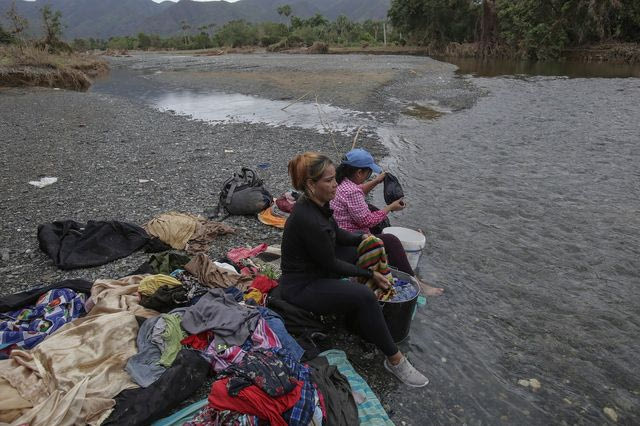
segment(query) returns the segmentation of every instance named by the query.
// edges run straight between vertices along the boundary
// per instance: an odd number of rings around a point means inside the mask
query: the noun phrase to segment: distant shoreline
[[[536,62],[547,62],[524,59],[500,49],[495,49],[484,57],[478,55],[478,46],[473,43],[462,44],[458,43],[452,43],[442,48],[433,48],[421,46],[398,46],[394,45],[382,46],[370,46],[366,45],[349,47],[329,46],[327,54],[343,55],[348,54],[397,55],[425,56],[438,57],[475,58],[479,60],[506,60]],[[568,48],[563,50],[561,57],[554,61],[566,61],[620,64],[640,64],[640,43],[609,43]],[[214,56],[232,53],[238,54],[249,53],[272,53],[260,46],[247,46],[236,48],[225,47],[196,50],[149,50],[158,53],[176,53],[191,54],[201,56]],[[297,54],[318,53],[306,47],[298,47],[278,51],[277,53]],[[125,50],[120,54],[128,54]]]

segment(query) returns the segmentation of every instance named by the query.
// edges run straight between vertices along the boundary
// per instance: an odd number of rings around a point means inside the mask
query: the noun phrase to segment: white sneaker
[[[430,382],[425,376],[413,367],[405,356],[399,364],[393,366],[386,358],[384,361],[384,367],[406,385],[413,387],[424,387]]]

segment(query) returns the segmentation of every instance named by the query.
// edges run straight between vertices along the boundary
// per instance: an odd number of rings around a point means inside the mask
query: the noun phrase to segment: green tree
[[[383,31],[382,27],[384,23],[381,21],[368,19],[362,23],[363,32],[364,31],[370,35],[375,42],[379,41]]]
[[[61,21],[62,15],[60,11],[53,12],[50,5],[45,5],[41,10],[44,39],[42,40],[42,44],[51,51],[68,50],[72,50],[67,44],[62,41],[63,30],[64,26]]]
[[[292,10],[291,6],[287,4],[288,5],[282,5],[277,8],[277,13],[282,17],[283,15],[287,18],[291,15],[292,11]]]
[[[259,42],[261,46],[266,47],[270,45],[278,42],[284,38],[288,36],[288,30],[286,25],[281,23],[265,22],[259,25],[257,30]]]
[[[257,36],[257,28],[253,25],[243,20],[235,20],[228,22],[216,32],[215,39],[217,45],[222,46],[240,47],[245,46],[256,45],[258,41]]]
[[[191,27],[190,25],[186,20],[182,20],[181,23],[181,28],[183,32],[184,42],[185,46],[189,44],[189,36],[187,31],[192,28]]]
[[[14,0],[9,8],[5,14],[6,17],[9,21],[11,26],[9,34],[12,39],[16,39],[21,40],[21,35],[28,26],[28,20],[20,15],[18,13],[15,0]]]
[[[144,32],[140,32],[137,36],[138,43],[137,44],[138,49],[147,50],[151,47],[151,38],[146,34]]]
[[[74,51],[86,51],[90,49],[90,45],[89,41],[86,40],[81,38],[76,38],[72,41],[71,46]]]
[[[406,34],[409,40],[418,44],[441,44],[452,41],[461,42],[474,41],[475,28],[480,8],[479,3],[473,0],[392,0],[388,15],[394,27]]]

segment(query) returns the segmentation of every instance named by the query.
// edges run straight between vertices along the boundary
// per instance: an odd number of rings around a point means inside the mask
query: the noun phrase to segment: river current
[[[640,420],[640,261],[640,79],[573,79],[550,77],[472,78],[474,84],[488,92],[472,107],[418,125],[411,119],[402,120],[384,138],[392,150],[386,166],[397,172],[406,189],[409,208],[397,220],[426,230],[428,244],[421,263],[421,275],[446,288],[446,296],[428,303],[428,310],[419,312],[420,332],[412,334],[408,347],[420,356],[420,366],[430,373],[432,387],[404,411],[421,409],[438,424],[601,424],[608,420],[603,409],[612,408],[624,423],[633,424]],[[524,384],[534,378],[542,385],[536,390]]]
[[[401,113],[396,121],[380,122],[324,105],[331,122],[350,124],[351,129],[363,124],[377,133],[391,154],[381,162],[403,182],[409,208],[393,217],[393,223],[423,229],[428,238],[419,267],[423,278],[446,289],[444,297],[429,300],[415,317],[410,338],[400,346],[432,381],[428,387],[410,392],[403,385],[392,389],[394,420],[408,424],[604,424],[616,416],[620,424],[640,423],[640,106],[640,78],[569,78],[558,76],[500,76],[488,78],[457,74],[435,91],[421,90],[441,83],[427,79],[413,81],[414,87],[387,88],[389,107],[414,103],[437,112],[421,118]],[[216,122],[237,120],[243,114],[204,108],[206,97],[230,95],[169,93],[149,100],[154,106]],[[479,95],[462,107],[454,101],[467,89]],[[259,111],[267,118],[246,118],[245,122],[276,120],[268,114],[267,102],[260,101]],[[422,98],[393,99],[390,93],[422,93]],[[232,100],[245,108],[250,99],[235,94]],[[304,127],[304,120],[272,124]],[[97,91],[113,92],[104,86]]]

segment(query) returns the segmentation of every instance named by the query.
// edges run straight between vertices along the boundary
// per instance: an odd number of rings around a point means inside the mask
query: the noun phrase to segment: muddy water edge
[[[420,263],[420,275],[446,288],[446,296],[431,300],[417,312],[409,338],[399,346],[432,381],[427,388],[413,390],[397,384],[381,368],[382,355],[343,341],[353,363],[373,387],[396,424],[601,424],[613,421],[613,412],[621,425],[640,422],[640,290],[640,172],[640,78],[568,78],[560,75],[477,77],[455,72],[456,66],[426,58],[396,56],[232,55],[212,58],[158,55],[114,59],[112,78],[97,83],[92,90],[136,99],[148,104],[211,121],[234,120],[226,111],[221,119],[216,108],[199,117],[204,105],[216,104],[211,94],[254,96],[261,112],[269,108],[264,100],[290,102],[310,91],[320,104],[330,105],[335,131],[352,131],[361,126],[368,137],[377,138],[390,152],[382,164],[401,177],[410,207],[391,219],[394,224],[423,228],[427,234],[427,247]],[[271,125],[309,126],[310,131],[324,131],[312,117],[288,123],[266,116]],[[182,100],[172,109],[168,96]],[[201,102],[188,109],[189,97]],[[377,191],[373,199],[380,205],[383,199]],[[307,108],[316,100],[305,98]]]

